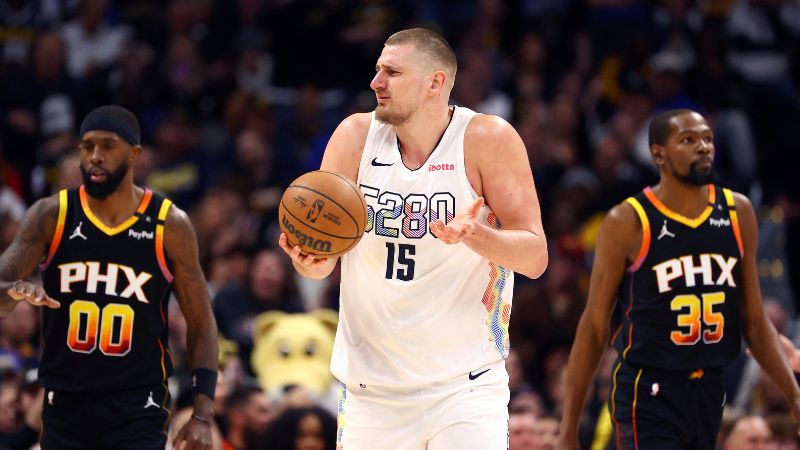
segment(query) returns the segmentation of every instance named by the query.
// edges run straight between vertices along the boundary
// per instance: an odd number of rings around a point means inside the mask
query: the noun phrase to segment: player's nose
[[[385,77],[382,73],[382,71],[378,71],[370,83],[370,88],[375,91],[376,91],[385,87]]]

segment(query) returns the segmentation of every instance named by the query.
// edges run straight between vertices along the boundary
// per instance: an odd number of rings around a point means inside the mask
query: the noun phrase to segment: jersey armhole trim
[[[68,192],[66,189],[62,189],[59,193],[59,210],[56,228],[52,239],[50,245],[47,258],[45,262],[40,267],[41,270],[46,269],[52,260],[61,242],[65,225],[68,202]]]
[[[164,225],[167,215],[172,203],[169,199],[164,199],[161,205],[158,215],[158,222],[156,226],[155,246],[157,261],[164,277],[171,283],[174,277],[169,268],[166,260],[164,248]]]
[[[628,269],[628,273],[636,272],[640,267],[648,254],[651,240],[651,231],[649,221],[643,208],[639,201],[633,197],[624,200],[633,207],[641,222],[642,228],[642,240],[639,252],[633,264]]]
[[[738,215],[735,206],[735,202],[732,191],[726,188],[723,188],[723,192],[725,199],[727,205],[729,209],[729,213],[732,227],[739,250],[740,254],[740,258],[744,256],[744,252],[743,243],[741,232],[738,220]]]

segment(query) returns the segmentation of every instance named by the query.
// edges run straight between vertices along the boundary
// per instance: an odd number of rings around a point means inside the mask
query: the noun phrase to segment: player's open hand
[[[469,208],[456,215],[450,222],[446,223],[440,219],[430,222],[430,230],[438,239],[447,244],[454,244],[462,241],[468,236],[472,234],[478,226],[477,217],[484,203],[483,197],[479,197]]]
[[[279,245],[292,259],[294,261],[305,267],[310,268],[323,265],[327,262],[327,258],[317,256],[313,254],[303,254],[302,249],[298,244],[293,247],[289,245],[288,239],[285,233],[281,233],[279,237]]]
[[[60,303],[48,296],[42,287],[27,281],[17,281],[7,290],[7,294],[13,299],[17,301],[26,301],[35,306],[45,306],[54,309],[60,308]]]
[[[212,445],[212,429],[211,424],[191,417],[181,429],[173,442],[173,450],[210,450]]]

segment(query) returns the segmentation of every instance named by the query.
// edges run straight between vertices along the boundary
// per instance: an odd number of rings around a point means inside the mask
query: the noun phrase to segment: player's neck
[[[102,199],[94,198],[88,195],[86,196],[88,205],[94,215],[107,226],[114,227],[122,223],[133,215],[140,203],[144,194],[144,189],[134,185],[130,180],[123,180],[117,190]]]
[[[653,191],[662,203],[672,211],[689,218],[693,218],[699,216],[705,209],[708,205],[708,185],[698,186],[670,177],[662,177],[659,184],[653,187]]]
[[[417,168],[421,166],[435,149],[451,121],[453,110],[447,105],[442,106],[438,105],[427,110],[422,109],[408,122],[395,128],[403,161],[407,167]]]

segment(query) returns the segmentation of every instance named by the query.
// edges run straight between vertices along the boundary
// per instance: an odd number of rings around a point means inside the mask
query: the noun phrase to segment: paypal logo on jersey
[[[128,236],[134,238],[138,240],[144,239],[148,239],[152,240],[154,237],[154,232],[152,231],[134,231],[133,229],[129,229],[128,232]]]

